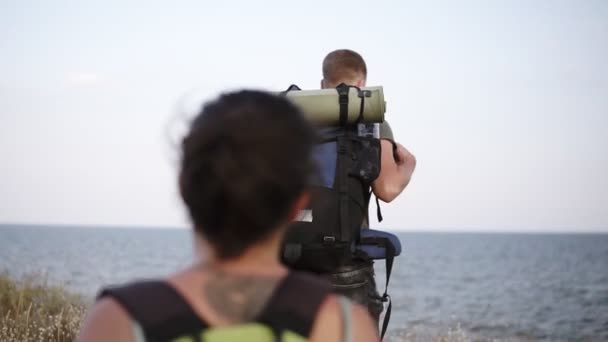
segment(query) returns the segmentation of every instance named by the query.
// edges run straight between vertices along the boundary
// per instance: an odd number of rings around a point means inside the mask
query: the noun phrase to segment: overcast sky
[[[188,223],[175,189],[177,151],[171,146],[183,120],[180,113],[225,90],[247,87],[281,91],[293,82],[306,89],[319,87],[321,59],[332,49],[351,48],[363,54],[369,69],[368,85],[384,85],[389,119],[397,139],[417,156],[418,167],[410,186],[397,200],[382,207],[385,219],[378,227],[397,230],[439,230],[608,231],[608,1],[266,1],[45,1],[5,0],[0,2],[0,223],[67,224],[186,227]]]

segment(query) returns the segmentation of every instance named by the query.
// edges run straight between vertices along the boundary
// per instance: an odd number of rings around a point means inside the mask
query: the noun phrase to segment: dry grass
[[[49,285],[39,277],[29,277],[16,281],[5,274],[0,274],[0,341],[7,342],[18,342],[40,341],[61,342],[74,340],[84,317],[87,303],[83,298],[70,294],[61,287]]]

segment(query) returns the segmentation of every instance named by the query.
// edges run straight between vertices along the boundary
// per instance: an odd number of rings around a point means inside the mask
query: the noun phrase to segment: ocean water
[[[423,340],[427,337],[445,336],[455,332],[471,339],[527,341],[608,341],[608,234],[552,235],[512,234],[399,233],[405,252],[396,259],[389,290],[394,305],[389,330],[390,340],[399,341],[399,336],[410,335]],[[191,232],[184,230],[84,228],[0,226],[0,269],[17,276],[35,273],[44,275],[50,282],[62,284],[74,291],[92,298],[102,285],[161,275],[187,265],[192,259]],[[378,288],[384,288],[384,263],[376,263]]]

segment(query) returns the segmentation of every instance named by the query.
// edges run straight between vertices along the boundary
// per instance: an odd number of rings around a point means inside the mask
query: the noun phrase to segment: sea
[[[388,291],[392,299],[392,312],[388,331],[389,341],[417,340],[500,341],[608,341],[608,234],[513,234],[491,233],[398,233],[404,251],[395,261]],[[58,284],[92,299],[102,286],[163,275],[188,265],[193,259],[192,236],[189,230],[171,229],[18,226],[0,225],[0,272],[7,272],[16,278],[34,274],[43,277],[49,283]],[[384,291],[385,264],[378,261],[375,266],[379,291]]]

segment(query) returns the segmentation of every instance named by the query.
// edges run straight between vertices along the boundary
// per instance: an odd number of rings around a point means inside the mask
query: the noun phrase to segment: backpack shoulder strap
[[[202,330],[208,328],[207,324],[199,318],[185,299],[168,283],[158,280],[151,280],[131,283],[124,286],[107,288],[102,290],[97,299],[108,297],[117,301],[141,327],[147,341],[164,341],[186,335],[199,335]]]
[[[288,330],[294,332],[303,337],[308,338],[310,334],[317,315],[321,305],[327,296],[331,294],[331,285],[323,280],[303,272],[297,272],[291,271],[277,289],[262,312],[258,317],[257,321],[272,327],[278,332]]]

